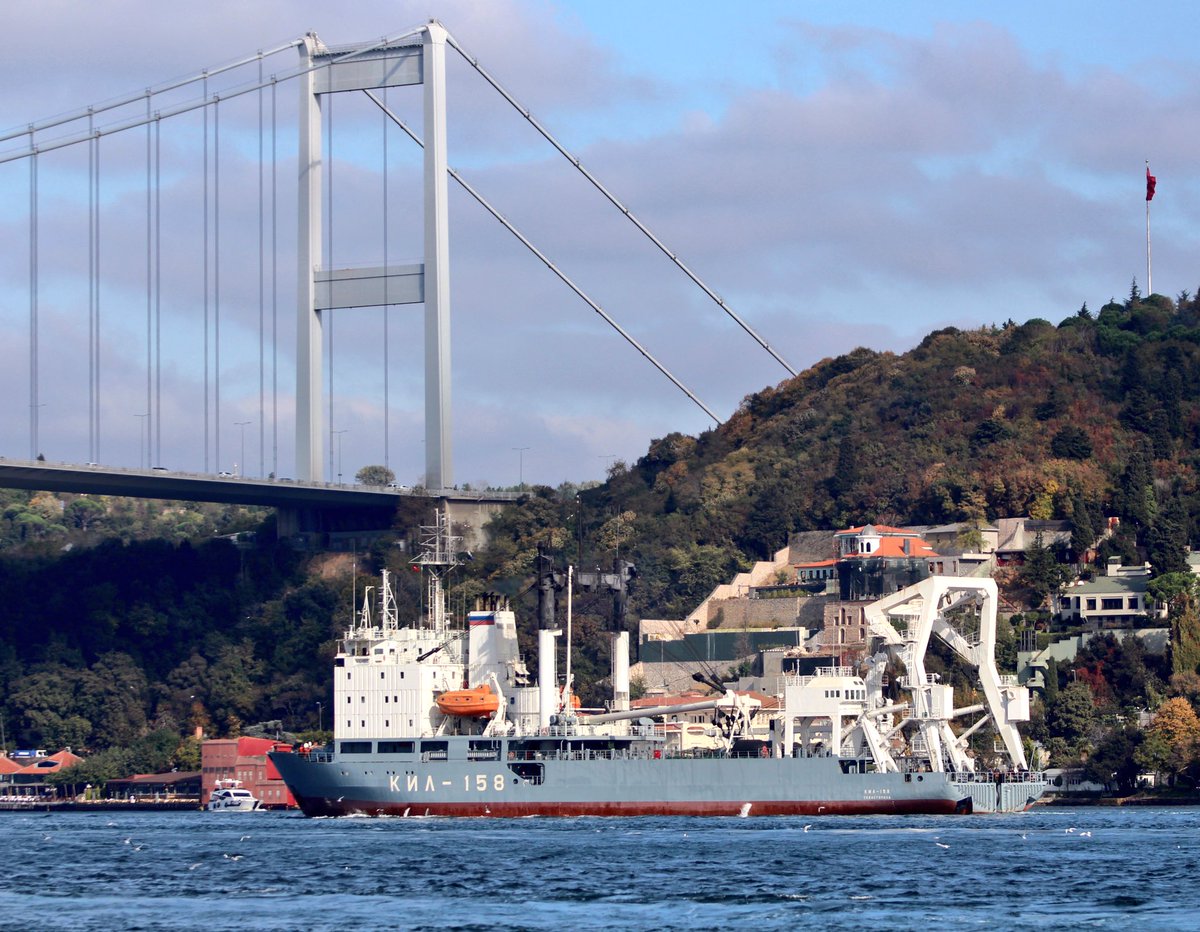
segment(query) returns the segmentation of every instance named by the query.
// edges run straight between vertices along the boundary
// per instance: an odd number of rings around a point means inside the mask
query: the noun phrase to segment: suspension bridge
[[[346,46],[327,47],[315,34],[131,94],[34,122],[0,135],[0,168],[10,193],[24,189],[28,202],[9,208],[22,222],[7,224],[10,258],[26,252],[28,446],[11,430],[0,441],[0,484],[12,487],[255,503],[297,508],[371,507],[408,489],[356,488],[342,481],[342,411],[354,402],[335,391],[335,324],[346,311],[370,309],[382,324],[381,460],[390,469],[394,311],[406,305],[423,305],[424,494],[455,497],[451,392],[449,185],[456,183],[671,385],[718,423],[710,408],[447,161],[445,59],[455,53],[509,104],[643,236],[790,375],[795,369],[435,20],[398,35]],[[114,426],[134,418],[139,431],[139,468],[111,466]],[[379,214],[376,234],[345,203],[369,173]],[[362,111],[342,103],[351,97],[383,123],[381,165],[371,166],[358,134],[372,132]],[[42,451],[51,424],[68,437],[69,461]],[[405,115],[404,88],[420,88],[420,132]],[[23,296],[9,289],[6,313],[11,318]],[[395,141],[406,141],[413,155],[397,161]],[[191,473],[165,467],[164,463],[195,462]],[[352,133],[335,132],[335,108]],[[416,249],[420,260],[398,261],[397,256]]]

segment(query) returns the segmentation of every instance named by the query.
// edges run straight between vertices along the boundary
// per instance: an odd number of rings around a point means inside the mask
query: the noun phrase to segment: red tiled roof
[[[0,754],[0,774],[13,773],[22,769],[22,765],[17,763],[8,757]]]
[[[57,754],[39,758],[27,765],[22,767],[16,772],[26,774],[48,775],[59,771],[82,761],[81,758],[69,752],[61,752]]]

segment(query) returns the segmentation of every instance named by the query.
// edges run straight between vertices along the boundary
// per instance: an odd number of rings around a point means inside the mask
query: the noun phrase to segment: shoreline
[[[1145,807],[1200,806],[1200,796],[1195,795],[1177,796],[1157,796],[1135,795],[1124,797],[1088,796],[1084,797],[1051,796],[1040,801],[1039,805],[1051,807],[1086,807],[1093,806],[1116,807],[1128,807],[1132,806]]]
[[[30,797],[27,802],[19,797],[10,799],[0,799],[0,812],[44,812],[163,811],[202,810],[198,797],[155,801],[151,800],[137,800],[131,801],[114,799],[92,800],[59,800]]]

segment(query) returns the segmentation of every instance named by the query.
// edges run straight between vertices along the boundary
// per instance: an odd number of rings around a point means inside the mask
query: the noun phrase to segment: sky
[[[1200,98],[1192,13],[1181,3],[847,3],[593,2],[212,2],[184,7],[136,0],[87,4],[41,0],[7,7],[11,43],[0,63],[0,127],[20,128],[209,70],[220,105],[162,120],[156,137],[141,127],[101,140],[94,213],[86,144],[38,154],[36,252],[30,249],[31,160],[0,163],[1,390],[0,455],[17,460],[32,454],[31,410],[37,410],[37,450],[53,461],[293,476],[296,89],[283,80],[272,97],[226,91],[255,77],[256,63],[222,74],[217,67],[281,46],[265,74],[286,73],[299,59],[286,45],[311,30],[332,46],[378,41],[434,18],[784,361],[773,358],[608,203],[452,50],[447,57],[449,162],[721,421],[749,395],[856,346],[903,353],[933,329],[1062,318],[1141,288],[1172,296],[1197,289],[1200,191],[1190,167]],[[599,480],[614,461],[635,462],[655,437],[708,430],[715,422],[451,182],[450,201],[454,482],[496,486]],[[337,312],[327,328],[326,406],[330,478],[383,462],[406,484],[424,473],[422,317],[419,305]],[[327,249],[335,266],[420,260],[420,152],[361,95],[338,95],[331,103]],[[390,89],[388,105],[421,131],[420,90]],[[1147,270],[1146,162],[1159,181],[1150,219],[1153,267]],[[99,369],[99,433],[93,440],[88,400],[93,368]],[[155,97],[154,109],[197,99],[194,86]],[[144,102],[95,117],[99,124],[140,116]],[[99,348],[89,342],[93,290],[101,316]],[[78,123],[40,132],[40,144],[81,128]],[[0,156],[28,145],[27,137],[0,141]],[[88,245],[93,217],[100,228],[98,257]],[[30,368],[37,358],[37,401],[30,394]],[[39,339],[29,346],[34,305]]]

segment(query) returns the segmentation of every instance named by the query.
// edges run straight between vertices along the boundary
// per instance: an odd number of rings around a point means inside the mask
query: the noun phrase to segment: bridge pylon
[[[443,490],[453,485],[450,410],[450,314],[445,64],[446,30],[433,20],[410,35],[396,40],[339,47],[326,47],[314,33],[309,33],[299,47],[304,72],[300,79],[299,162],[296,440],[296,478],[319,482],[324,471],[323,422],[321,397],[323,313],[337,309],[419,303],[425,304],[425,408],[426,488]],[[416,85],[424,88],[424,262],[410,266],[326,268],[323,256],[321,198],[324,168],[321,131],[321,99],[326,94]]]

